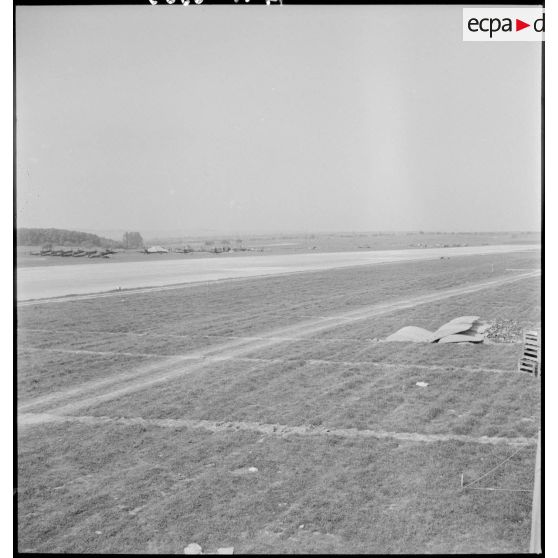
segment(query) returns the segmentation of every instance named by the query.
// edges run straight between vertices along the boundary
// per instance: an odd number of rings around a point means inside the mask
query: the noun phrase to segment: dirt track
[[[385,368],[398,368],[422,370],[434,370],[476,372],[491,373],[516,373],[515,369],[511,370],[490,368],[477,368],[469,366],[461,366],[457,367],[449,365],[428,365],[381,362],[376,362],[368,360],[342,360],[297,358],[296,361],[303,361],[309,364],[323,365],[332,364],[342,366],[373,366]],[[40,353],[58,353],[76,355],[111,356],[120,356],[141,357],[163,359],[168,359],[169,356],[189,359],[188,355],[184,354],[176,355],[168,355],[157,353],[127,352],[117,351],[100,351],[72,349],[25,347],[25,350]],[[288,363],[292,359],[282,358],[233,357],[227,360],[232,360],[247,363]],[[214,358],[208,357],[203,360],[209,362],[211,361],[216,362],[222,360],[219,358]],[[301,338],[287,338],[287,340],[298,340]],[[286,338],[278,338],[274,337],[273,340],[283,340]]]
[[[79,386],[40,397],[24,402],[18,407],[19,413],[33,413],[37,412],[64,415],[69,415],[102,402],[117,399],[122,396],[139,391],[151,386],[172,380],[209,366],[216,361],[224,361],[245,356],[257,350],[279,344],[287,337],[301,338],[345,324],[386,314],[408,308],[507,284],[524,279],[539,276],[539,271],[513,274],[515,275],[448,289],[424,295],[371,305],[355,310],[331,316],[308,320],[295,325],[272,330],[257,339],[237,339],[205,349],[193,351],[183,356],[167,358],[147,365],[137,370],[100,380],[87,382]],[[19,426],[30,426],[34,424],[40,424],[41,420],[21,422]]]
[[[162,428],[189,429],[198,429],[217,432],[247,431],[282,437],[294,435],[305,436],[335,436],[345,438],[370,438],[383,439],[387,438],[410,442],[431,443],[453,441],[468,443],[523,445],[536,444],[537,438],[517,437],[513,438],[484,436],[477,437],[455,434],[424,434],[412,432],[396,432],[350,428],[328,428],[320,426],[292,426],[246,421],[236,421],[220,422],[205,420],[175,419],[145,419],[140,417],[132,418],[121,417],[77,416],[65,416],[49,414],[31,414],[20,414],[19,422],[23,425],[69,422],[93,425],[113,424],[151,426]]]

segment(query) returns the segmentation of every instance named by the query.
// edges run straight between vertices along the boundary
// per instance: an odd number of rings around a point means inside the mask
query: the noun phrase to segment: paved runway
[[[120,262],[32,267],[17,269],[18,300],[43,299],[77,294],[102,293],[120,288],[125,289],[166,286],[170,285],[299,272],[305,272],[394,262],[415,261],[472,255],[498,254],[540,249],[540,245],[495,245],[446,248],[416,249],[325,253],[313,253],[261,256],[229,257],[225,254],[211,258],[133,262]]]

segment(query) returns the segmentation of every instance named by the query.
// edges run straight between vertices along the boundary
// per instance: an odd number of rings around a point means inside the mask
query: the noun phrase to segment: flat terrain
[[[125,289],[148,287],[160,287],[177,284],[194,283],[301,272],[309,272],[358,266],[406,261],[417,261],[485,254],[489,255],[538,250],[538,245],[509,244],[504,245],[414,249],[348,252],[326,252],[303,254],[231,257],[227,254],[217,258],[157,260],[134,262],[104,263],[92,266],[88,263],[45,267],[24,267],[18,270],[18,300],[38,299],[70,295],[96,293]]]
[[[233,250],[241,246],[250,252],[239,251],[220,254],[198,251],[192,253],[144,254],[132,249],[121,251],[107,259],[96,259],[31,255],[31,252],[39,252],[42,246],[17,246],[17,268],[28,267],[68,265],[96,265],[110,263],[185,260],[205,258],[214,259],[224,257],[229,258],[250,256],[299,254],[315,252],[341,252],[436,248],[447,246],[478,246],[512,244],[541,244],[541,234],[533,232],[457,233],[401,232],[354,232],[338,233],[300,234],[282,234],[240,235],[241,244],[236,241],[236,236],[226,238],[222,236],[195,236],[179,238],[146,238],[145,246],[161,245],[169,249],[182,248],[190,246],[196,250],[207,250],[206,240],[214,242],[212,247],[222,246],[225,241]],[[53,248],[83,248],[79,246],[56,246]],[[94,250],[94,245],[85,247]]]
[[[55,304],[27,303],[18,307],[18,475],[19,551],[41,552],[182,553],[187,543],[198,542],[206,552],[233,545],[236,552],[431,553],[474,552],[524,552],[528,550],[536,436],[540,423],[540,380],[515,372],[522,346],[513,343],[462,345],[387,343],[381,340],[404,324],[433,328],[458,315],[478,315],[487,321],[513,320],[525,328],[540,327],[540,252],[528,251],[360,266],[179,287],[175,289],[60,301]],[[507,459],[505,463],[464,491],[460,488],[480,477]]]

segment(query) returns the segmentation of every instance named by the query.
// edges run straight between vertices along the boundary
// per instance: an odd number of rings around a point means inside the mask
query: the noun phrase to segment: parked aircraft
[[[88,258],[109,258],[109,253],[113,253],[112,252],[105,250],[100,250],[98,251],[88,252]]]
[[[145,248],[143,249],[142,253],[148,254],[163,253],[168,253],[169,251],[170,250],[164,248],[161,246],[151,246],[153,247]]]

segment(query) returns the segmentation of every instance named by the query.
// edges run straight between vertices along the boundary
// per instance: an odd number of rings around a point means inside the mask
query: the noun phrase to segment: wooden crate
[[[540,341],[538,331],[526,331],[523,336],[524,340],[523,354],[518,363],[518,371],[530,373],[536,376],[540,374]]]
[[[518,366],[518,372],[525,372],[530,373],[534,375],[538,375],[538,361],[527,358],[520,358]]]

